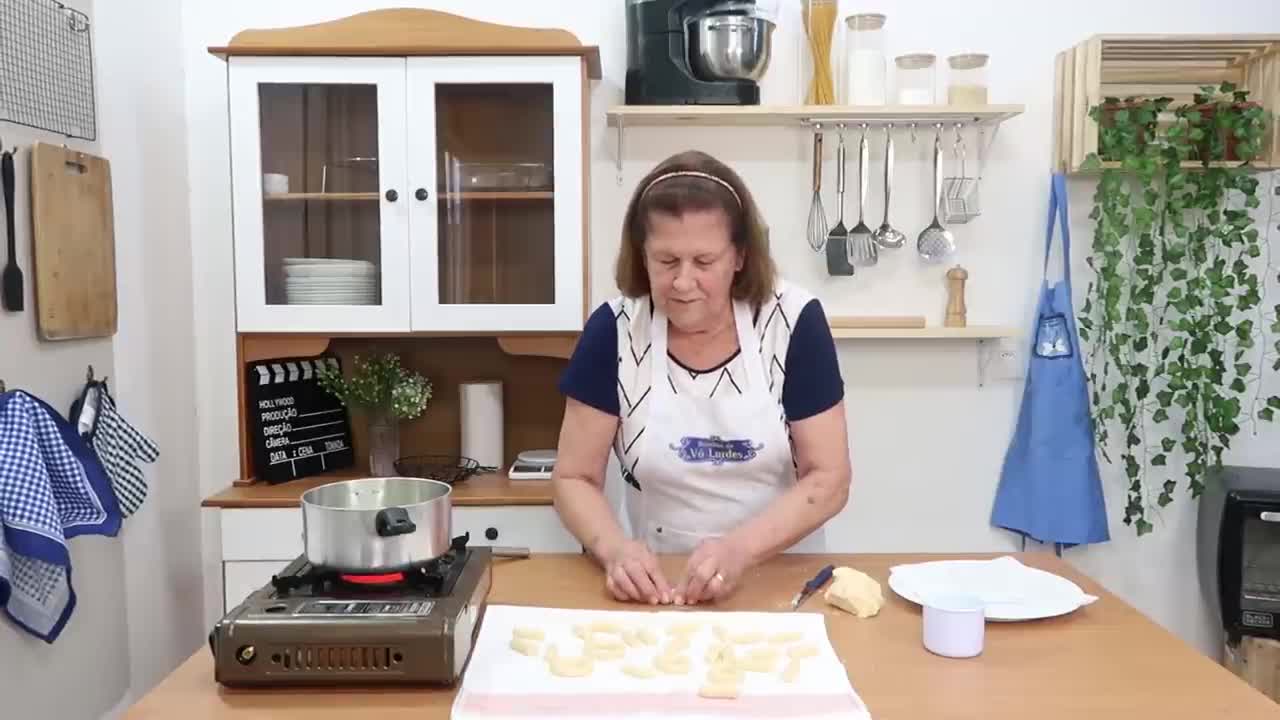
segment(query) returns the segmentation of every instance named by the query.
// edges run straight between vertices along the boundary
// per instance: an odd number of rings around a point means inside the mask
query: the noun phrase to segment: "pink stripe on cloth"
[[[661,713],[720,714],[736,717],[797,717],[852,713],[866,714],[867,708],[855,694],[741,695],[735,699],[716,699],[699,697],[695,694],[619,693],[569,693],[553,694],[525,693],[520,694],[468,692],[459,697],[456,709],[460,712],[506,716],[545,716],[550,713],[561,716],[598,715],[607,707],[614,716]]]

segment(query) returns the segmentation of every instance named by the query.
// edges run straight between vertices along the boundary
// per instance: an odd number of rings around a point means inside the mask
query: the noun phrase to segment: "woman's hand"
[[[621,601],[631,601],[666,604],[671,602],[673,592],[658,565],[656,557],[646,545],[636,540],[625,540],[608,554],[605,565],[607,588],[615,598]]]
[[[689,605],[716,600],[727,596],[735,590],[747,567],[747,555],[728,538],[716,538],[701,542],[691,554],[687,563],[684,577],[675,591],[675,603]]]

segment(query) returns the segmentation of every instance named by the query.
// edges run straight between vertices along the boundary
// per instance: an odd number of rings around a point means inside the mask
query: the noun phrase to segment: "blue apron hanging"
[[[1096,456],[1086,377],[1081,358],[1071,295],[1070,244],[1065,178],[1055,173],[1052,179],[1043,273],[1028,369],[1016,428],[1003,464],[991,518],[992,524],[1015,532],[1041,543],[1054,543],[1057,550],[1079,544],[1103,542],[1110,540],[1104,499]],[[1050,286],[1046,277],[1056,218],[1062,234],[1063,280]]]

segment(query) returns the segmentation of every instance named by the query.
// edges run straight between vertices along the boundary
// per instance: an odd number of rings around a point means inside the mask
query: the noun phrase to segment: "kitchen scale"
[[[509,479],[516,480],[551,480],[558,452],[554,449],[539,449],[519,452],[508,472]]]
[[[227,686],[368,685],[454,685],[462,675],[478,634],[491,584],[492,548],[467,546],[468,534],[455,538],[448,552],[424,566],[401,573],[354,576],[316,567],[300,556],[221,619],[208,636],[217,682]]]

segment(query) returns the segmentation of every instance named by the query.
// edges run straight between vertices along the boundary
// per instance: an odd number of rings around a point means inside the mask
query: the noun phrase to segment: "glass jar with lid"
[[[897,102],[902,105],[929,105],[935,103],[935,55],[926,53],[899,55],[895,60],[896,68]]]
[[[950,56],[948,60],[949,67],[948,88],[948,105],[984,105],[988,103],[987,69],[988,55],[977,53],[967,53]]]
[[[846,17],[846,88],[845,103],[852,105],[881,105],[885,103],[887,66],[884,51],[884,39],[883,32],[886,16],[878,13],[859,13]]]

